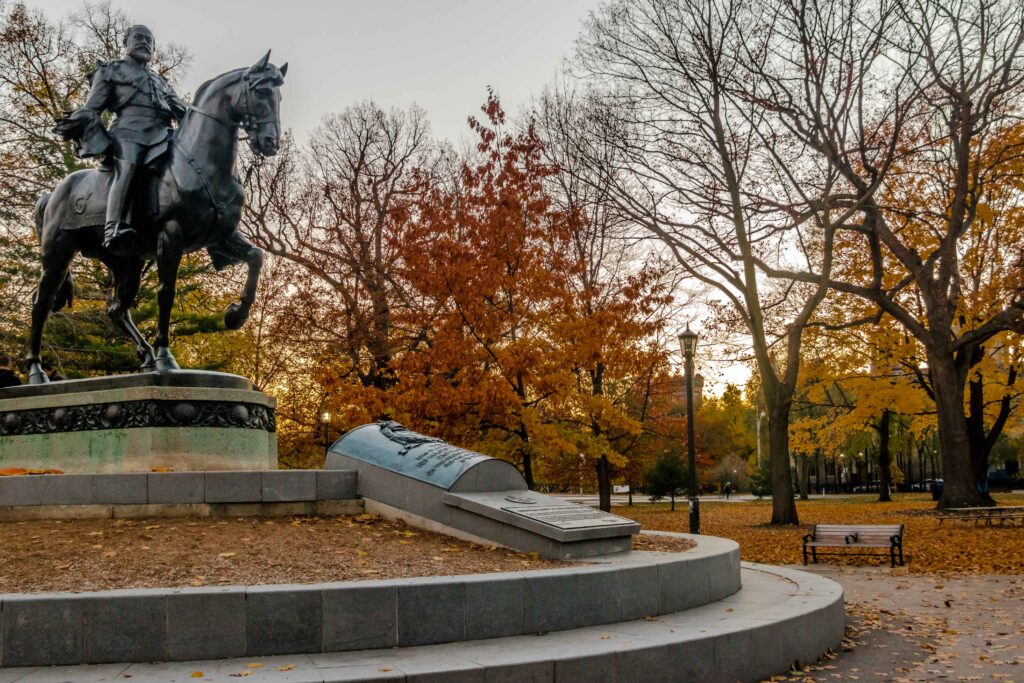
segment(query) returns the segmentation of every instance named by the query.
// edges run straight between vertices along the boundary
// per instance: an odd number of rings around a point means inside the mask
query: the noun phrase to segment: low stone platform
[[[349,514],[362,510],[362,502],[356,500],[356,472],[340,470],[267,470],[259,471],[168,472],[100,474],[35,475],[0,477],[0,521],[17,521],[33,519],[189,516],[269,516],[315,514]]]
[[[157,467],[178,470],[263,470],[277,467],[275,399],[255,390],[251,382],[241,377],[224,373],[185,370],[166,373],[150,373],[63,381],[42,385],[0,388],[0,468],[55,469],[68,473],[147,472]]]
[[[80,593],[0,594],[0,664],[5,666],[146,661],[344,651],[371,648],[407,647],[566,630],[673,613],[722,600],[740,589],[738,545],[726,539],[699,537],[697,548],[682,553],[632,552],[583,562],[568,568],[455,576],[311,584],[100,591]]]
[[[838,646],[844,631],[843,590],[836,582],[801,571],[743,563],[742,590],[720,601],[656,618],[621,622],[536,635],[524,635],[418,647],[259,658],[260,669],[246,668],[251,659],[191,661],[179,663],[0,669],[0,682],[37,683],[44,681],[75,681],[79,683],[103,683],[126,680],[142,682],[235,681],[241,671],[247,680],[310,683],[373,681],[517,682],[595,682],[624,683],[635,681],[757,681],[785,671],[796,661],[816,661],[825,651]]]

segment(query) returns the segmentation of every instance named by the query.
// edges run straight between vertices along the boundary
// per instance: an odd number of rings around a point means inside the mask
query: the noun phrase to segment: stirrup
[[[106,223],[104,227],[103,244],[105,248],[110,249],[127,240],[134,238],[137,234],[136,230],[123,221]]]

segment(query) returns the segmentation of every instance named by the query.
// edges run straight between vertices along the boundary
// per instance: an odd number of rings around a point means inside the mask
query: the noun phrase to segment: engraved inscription
[[[442,443],[440,446],[431,444],[422,449],[414,446],[409,452],[415,459],[415,467],[426,470],[426,476],[432,476],[440,469],[444,470],[480,458],[479,454],[457,447]]]
[[[614,526],[631,523],[629,520],[581,505],[570,504],[562,505],[523,506],[519,505],[502,507],[503,510],[562,529],[576,529],[596,527]]]

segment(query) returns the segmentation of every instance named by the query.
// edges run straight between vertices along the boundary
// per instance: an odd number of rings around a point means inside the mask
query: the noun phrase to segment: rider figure
[[[137,168],[149,164],[165,152],[170,141],[172,120],[181,121],[189,106],[179,98],[165,78],[147,67],[155,48],[153,33],[146,26],[136,25],[129,28],[124,36],[125,58],[100,64],[93,77],[90,94],[84,106],[56,123],[55,132],[75,141],[76,155],[84,157],[112,154],[114,165],[114,178],[108,194],[103,243],[106,248],[118,248],[136,233],[128,224],[128,211],[132,194],[132,184]],[[108,131],[104,130],[100,117],[103,112],[113,112],[117,117]]]

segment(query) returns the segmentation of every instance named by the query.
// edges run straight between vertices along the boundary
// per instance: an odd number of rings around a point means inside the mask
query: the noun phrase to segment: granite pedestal
[[[223,373],[196,371],[177,371],[63,381],[42,385],[0,389],[0,468],[55,469],[68,473],[91,473],[147,472],[159,468],[196,471],[213,470],[261,470],[277,468],[275,400],[259,391],[245,378]]]

